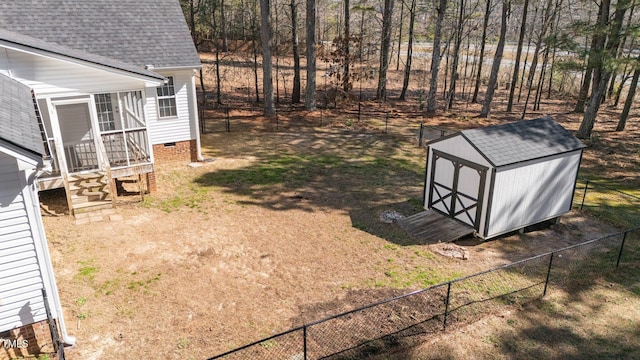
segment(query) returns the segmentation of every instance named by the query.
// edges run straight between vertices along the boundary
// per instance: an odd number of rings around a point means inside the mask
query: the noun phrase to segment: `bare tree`
[[[515,92],[516,84],[518,81],[518,77],[520,65],[520,57],[521,59],[524,37],[526,30],[526,24],[528,8],[529,0],[524,0],[523,11],[521,20],[521,24],[516,53],[514,68],[511,81],[509,94],[507,107],[506,111],[511,113],[512,109],[514,96]]]
[[[445,99],[445,110],[452,108],[453,103],[455,95],[457,79],[458,77],[458,69],[459,55],[462,42],[463,35],[464,21],[464,16],[465,0],[460,0],[458,21],[456,30],[455,35],[455,39],[451,71],[451,79],[449,89]]]
[[[623,110],[620,116],[619,121],[616,128],[616,131],[624,131],[631,107],[633,103],[638,84],[638,81],[640,77],[640,54],[636,60],[633,76],[627,96]]]
[[[471,101],[475,103],[477,100],[481,79],[482,68],[484,59],[486,41],[487,29],[490,15],[491,11],[491,0],[486,0],[486,5],[483,23],[482,37],[481,40],[478,67],[473,95]]]
[[[410,11],[409,34],[407,49],[407,59],[405,64],[403,84],[399,100],[405,100],[406,94],[408,87],[410,78],[412,58],[413,41],[414,33],[414,29],[416,10],[416,0],[411,1]]]
[[[221,52],[228,52],[228,41],[227,24],[225,12],[225,0],[220,0],[221,23],[222,47]]]
[[[437,109],[436,99],[438,79],[439,67],[441,58],[440,55],[440,45],[442,33],[442,27],[447,5],[447,0],[439,0],[439,4],[436,10],[437,14],[435,28],[434,32],[433,47],[432,53],[430,86],[427,101],[427,113],[435,113]]]
[[[602,61],[600,67],[601,77],[598,82],[593,84],[593,88],[587,109],[584,114],[583,119],[576,135],[578,138],[587,139],[591,137],[591,132],[594,126],[596,117],[601,103],[605,95],[608,83],[613,71],[605,62],[615,60],[618,47],[620,43],[621,34],[624,17],[626,11],[633,0],[619,0],[616,5],[614,17],[609,26],[609,35],[606,43],[604,55],[608,61]],[[602,0],[606,2],[611,0]]]
[[[527,108],[532,90],[533,90],[533,82],[535,78],[536,71],[538,63],[538,58],[548,29],[553,20],[552,15],[552,0],[548,0],[545,6],[541,28],[535,41],[535,47],[527,80],[527,94],[521,117],[523,120],[526,115]]]
[[[307,65],[307,78],[305,96],[305,108],[310,111],[316,110],[316,48],[315,50],[316,42],[315,38],[316,24],[316,0],[306,0],[306,43]]]
[[[499,38],[497,48],[494,57],[491,72],[483,106],[479,117],[487,118],[490,112],[491,105],[497,82],[498,74],[503,53],[506,35],[508,17],[510,9],[510,0],[503,0],[501,18],[501,25]]]
[[[343,91],[348,94],[351,88],[350,73],[350,8],[350,0],[344,0],[344,39],[343,44],[344,48],[343,53],[344,57],[343,62],[343,79],[342,77],[343,85]]]
[[[263,81],[264,114],[264,116],[275,116],[275,111],[273,87],[272,72],[271,32],[270,9],[270,0],[260,0],[261,26],[262,53]]]
[[[291,0],[290,5],[291,14],[292,30],[292,48],[294,63],[294,74],[292,96],[292,103],[296,104],[300,102],[301,93],[300,76],[300,65],[299,46],[297,28],[298,23],[297,18],[297,4],[295,0]]]
[[[391,42],[391,29],[394,0],[384,0],[384,5],[383,20],[381,42],[379,71],[378,82],[376,94],[377,98],[381,100],[386,100],[386,95],[387,72],[389,64],[389,50]]]

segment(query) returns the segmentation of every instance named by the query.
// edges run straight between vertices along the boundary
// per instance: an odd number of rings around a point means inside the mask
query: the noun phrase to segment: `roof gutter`
[[[203,67],[202,64],[198,64],[200,65],[187,66],[169,67],[158,67],[152,66],[147,69],[155,71],[157,70],[162,71],[181,70],[185,70],[200,69]]]
[[[50,254],[42,221],[36,221],[38,230],[41,235],[39,239],[44,250],[45,258],[41,265],[45,267],[49,275],[48,277],[48,284],[51,291],[48,297],[52,300],[52,304],[57,316],[62,342],[67,346],[73,347],[76,343],[76,338],[68,334],[63,314],[59,292],[55,279],[52,263],[49,254]],[[32,201],[33,210],[36,215],[41,218],[42,217],[39,205],[39,198],[36,191],[29,191]],[[43,165],[38,165],[30,176],[28,186],[35,186],[35,182],[31,180],[32,176],[34,178],[48,169],[43,169]]]

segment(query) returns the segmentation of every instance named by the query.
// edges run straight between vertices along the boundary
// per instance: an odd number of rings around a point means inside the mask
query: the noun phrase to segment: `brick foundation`
[[[193,140],[183,141],[172,143],[153,145],[154,160],[157,162],[186,161],[197,162],[197,142],[194,138]]]
[[[47,321],[43,321],[0,333],[0,360],[6,360],[27,357],[37,356],[41,354],[48,354],[53,353],[54,349],[50,331]]]
[[[146,174],[147,185],[147,189],[149,193],[155,193],[157,190],[156,177],[155,172],[151,172]]]

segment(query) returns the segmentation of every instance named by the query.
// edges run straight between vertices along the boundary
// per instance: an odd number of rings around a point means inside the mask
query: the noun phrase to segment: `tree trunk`
[[[490,15],[491,11],[491,0],[486,0],[486,4],[485,15],[483,21],[483,27],[481,40],[480,51],[478,66],[476,77],[474,92],[471,101],[475,103],[477,100],[481,79],[482,68],[483,64],[485,50],[487,30]]]
[[[514,70],[512,75],[509,94],[507,107],[506,111],[511,112],[512,110],[516,84],[518,81],[518,77],[520,65],[520,60],[522,53],[523,44],[524,40],[524,36],[526,31],[526,23],[528,8],[529,0],[525,0],[523,7],[523,12],[521,20],[521,24],[518,42],[515,61]]]
[[[607,86],[613,70],[608,66],[604,66],[605,61],[600,61],[600,67],[602,76],[599,82],[594,84],[594,88],[586,111],[579,129],[576,136],[581,139],[587,139],[591,137],[591,133],[595,123],[595,119],[599,110],[600,105],[605,95]],[[625,13],[629,5],[632,0],[619,0],[616,5],[614,17],[610,25],[610,36],[606,43],[605,51],[604,55],[608,61],[616,59],[617,49],[620,43],[620,36]],[[604,3],[611,0],[603,0],[603,5],[609,6]]]
[[[497,47],[492,66],[491,72],[483,106],[479,117],[485,118],[489,115],[491,108],[491,104],[497,83],[498,73],[503,54],[504,47],[507,27],[507,21],[510,8],[510,0],[503,0],[502,9],[500,34]]]
[[[551,12],[552,0],[548,0],[544,9],[543,8],[544,13],[543,17],[542,26],[536,42],[531,64],[528,76],[527,83],[527,96],[526,96],[522,114],[521,119],[525,117],[531,93],[533,90],[533,81],[535,77],[539,54],[544,40],[546,36],[546,34],[550,21],[552,17],[550,14]]]
[[[254,60],[254,80],[256,99],[256,103],[260,103],[259,87],[258,82],[258,62],[257,49],[256,38],[257,36],[256,31],[254,26],[254,28],[252,38],[252,44]]]
[[[410,13],[409,34],[407,52],[407,58],[404,71],[403,87],[400,95],[399,100],[405,100],[410,78],[411,67],[412,59],[412,52],[414,31],[415,15],[416,0],[412,0],[411,4]]]
[[[264,116],[270,117],[275,115],[274,95],[273,91],[272,70],[271,36],[270,5],[270,0],[260,0],[261,26],[262,56],[263,78]]]
[[[298,36],[297,29],[297,5],[295,0],[291,0],[290,6],[291,6],[292,35],[292,48],[294,63],[294,74],[292,96],[292,103],[296,104],[300,102],[301,95],[300,72],[300,59],[298,46],[299,46]]]
[[[631,107],[633,103],[640,76],[640,56],[638,56],[636,66],[634,71],[633,76],[627,96],[623,110],[620,116],[619,121],[616,128],[616,131],[624,131],[626,124],[630,111]]]
[[[306,46],[307,64],[306,69],[307,77],[305,95],[305,107],[308,111],[312,111],[316,110],[316,51],[315,47],[316,43],[315,37],[316,25],[316,4],[315,0],[306,0]]]
[[[601,62],[601,58],[600,51],[603,49],[605,40],[605,35],[600,33],[594,33],[592,39],[591,46],[589,51],[587,67],[585,73],[584,79],[579,93],[574,112],[579,113],[584,113],[585,109],[584,109],[592,80],[594,80],[594,86],[596,83],[596,79],[594,79],[594,70],[598,67]],[[598,10],[597,21],[601,26],[606,26],[609,12],[609,0],[603,0],[599,6]]]
[[[401,9],[399,27],[398,45],[397,52],[396,71],[399,71],[400,59],[401,45],[402,37],[402,33],[404,21],[404,1],[401,1]]]
[[[225,4],[224,0],[220,0],[221,25],[222,39],[222,47],[221,51],[223,52],[227,52],[228,50],[228,43],[227,38],[228,38],[226,22],[225,9]]]
[[[378,81],[376,96],[379,100],[385,100],[387,95],[386,82],[387,84],[387,72],[389,64],[389,52],[391,41],[391,29],[394,0],[384,0],[384,8],[380,55],[380,61]]]
[[[435,113],[437,109],[436,97],[437,93],[438,76],[440,63],[440,46],[442,31],[442,27],[447,5],[447,0],[439,0],[439,5],[436,9],[437,15],[434,33],[432,56],[430,71],[431,75],[430,82],[430,86],[427,99],[427,113]]]
[[[343,90],[347,95],[350,91],[351,86],[350,79],[350,28],[350,0],[344,0],[344,15],[345,19],[344,32],[344,60],[343,83]]]
[[[464,8],[465,4],[464,0],[460,0],[460,4],[459,15],[455,37],[455,42],[454,47],[452,64],[451,71],[451,80],[448,93],[445,99],[445,111],[451,109],[453,105],[455,94],[458,75],[458,71],[459,55],[462,42],[463,32],[463,26]]]

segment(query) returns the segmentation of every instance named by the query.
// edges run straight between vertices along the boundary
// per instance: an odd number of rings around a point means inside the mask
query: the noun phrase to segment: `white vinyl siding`
[[[17,159],[0,152],[0,200],[0,331],[4,331],[30,323],[40,321],[46,318],[41,290],[44,286],[43,278],[35,244],[36,240],[29,217],[28,202],[24,192],[29,188],[22,185],[25,179],[21,179]]]
[[[488,235],[498,234],[517,229],[556,217],[570,211],[575,183],[576,173],[580,160],[580,151],[569,154],[565,154],[558,157],[524,163],[519,167],[497,172],[494,187]]]
[[[90,67],[12,50],[6,50],[8,63],[13,77],[30,87],[40,96],[70,93],[102,93],[113,92],[128,89],[139,89],[145,86],[144,81],[130,77]]]
[[[168,118],[160,118],[158,112],[156,88],[146,88],[146,95],[145,113],[148,123],[148,127],[152,144],[162,144],[172,142],[191,140],[195,138],[195,131],[191,117],[192,112],[189,107],[191,94],[190,87],[192,72],[191,70],[168,74],[161,74],[173,77],[175,94],[177,116]]]

